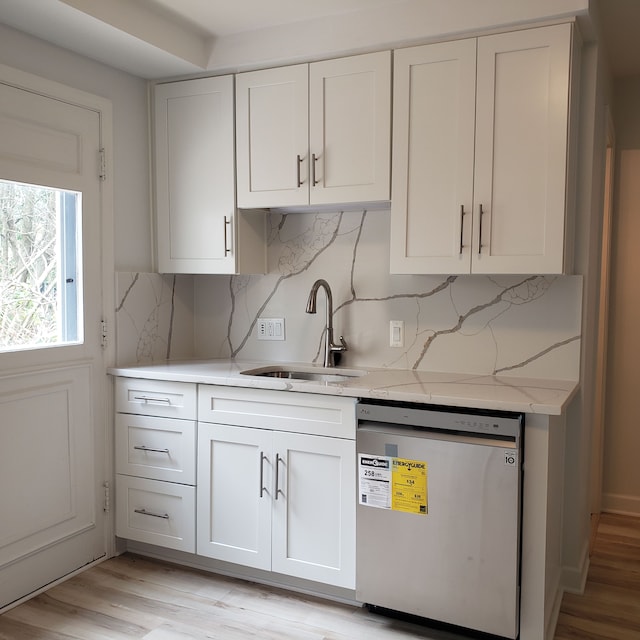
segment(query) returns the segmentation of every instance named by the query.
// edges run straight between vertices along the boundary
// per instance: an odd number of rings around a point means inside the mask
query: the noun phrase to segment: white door
[[[197,554],[256,568],[271,570],[271,515],[272,485],[271,432],[267,430],[204,423],[200,422],[198,426],[197,501]]]
[[[105,388],[107,383],[101,344],[101,320],[103,312],[103,293],[101,235],[102,208],[99,150],[101,146],[101,112],[71,104],[80,93],[69,89],[69,98],[48,97],[37,92],[42,85],[49,96],[64,92],[60,86],[0,67],[0,179],[3,193],[42,194],[58,215],[55,240],[37,237],[33,245],[38,252],[48,243],[55,245],[55,276],[43,277],[36,291],[44,297],[52,291],[58,305],[43,312],[43,322],[53,321],[54,329],[43,338],[36,332],[22,342],[3,341],[0,357],[0,608],[106,554],[103,496],[106,441]],[[25,260],[21,274],[0,281],[3,288],[0,321],[6,325],[27,327],[24,311],[33,301],[19,301],[15,296],[24,283],[23,275],[33,263]],[[0,217],[16,219],[18,196],[12,207],[0,205]],[[3,244],[3,266],[20,255]],[[17,77],[23,86],[33,84],[27,91],[14,85]],[[12,333],[3,328],[3,339]]]
[[[472,255],[472,272],[480,273],[562,273],[564,256],[570,71],[571,55],[571,24],[552,26],[478,38],[476,137],[474,199],[474,251]]]
[[[158,269],[164,273],[235,273],[235,209],[233,76],[223,76],[157,85],[155,92],[155,180],[157,217]]]
[[[274,432],[273,437],[277,465],[272,533],[272,571],[351,589],[355,588],[355,441],[342,439],[281,432]]]
[[[471,254],[475,107],[476,39],[469,39],[397,50],[394,55],[394,120],[390,266],[392,273],[435,273],[454,274],[470,272]]]
[[[236,81],[237,204],[241,208],[307,205],[309,198],[308,108],[308,66],[305,64],[238,74]]]
[[[390,200],[391,91],[391,51],[374,53],[309,64],[309,102],[310,204],[379,201]]]

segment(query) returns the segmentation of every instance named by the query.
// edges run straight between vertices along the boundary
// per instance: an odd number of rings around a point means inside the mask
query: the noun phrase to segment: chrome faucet
[[[339,336],[340,345],[333,344],[333,322],[332,324],[333,310],[332,294],[329,284],[323,279],[317,279],[314,283],[310,292],[306,308],[306,313],[316,314],[317,291],[320,287],[324,288],[326,295],[326,329],[324,355],[324,367],[331,367],[335,366],[335,354],[346,351],[348,348],[344,340],[343,336]]]

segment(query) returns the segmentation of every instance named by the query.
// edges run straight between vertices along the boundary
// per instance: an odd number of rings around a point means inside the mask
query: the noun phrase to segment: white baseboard
[[[561,579],[563,591],[571,593],[582,594],[586,585],[590,562],[589,553],[589,540],[587,539],[584,543],[578,566],[563,566]]]
[[[625,515],[640,516],[640,496],[625,495],[619,494],[603,493],[602,498],[602,511]]]
[[[563,596],[563,590],[562,586],[559,582],[555,588],[553,601],[545,628],[545,634],[544,636],[545,640],[554,640],[555,636],[555,632],[561,607]]]

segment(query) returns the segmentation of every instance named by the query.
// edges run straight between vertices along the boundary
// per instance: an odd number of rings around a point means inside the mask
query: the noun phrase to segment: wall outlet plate
[[[285,341],[285,322],[284,318],[258,318],[257,325],[257,340],[278,340]]]
[[[404,321],[400,320],[396,321],[391,320],[390,323],[389,346],[392,347],[404,347]]]

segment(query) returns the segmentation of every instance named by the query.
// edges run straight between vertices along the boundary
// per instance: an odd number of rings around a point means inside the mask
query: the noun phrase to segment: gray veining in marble
[[[140,273],[117,273],[116,331],[117,347],[116,360],[119,364],[130,363],[147,363],[165,359],[193,357],[192,309],[193,305],[192,278],[183,276]]]
[[[264,360],[317,362],[321,354],[324,326],[321,312],[314,316],[305,315],[304,308],[310,286],[319,276],[328,280],[334,293],[334,325],[337,335],[343,334],[350,348],[342,363],[351,366],[375,366],[440,371],[465,371],[484,374],[508,372],[512,375],[543,376],[577,379],[579,362],[581,277],[558,276],[410,276],[389,274],[388,211],[359,212],[306,214],[269,214],[269,273],[264,276],[197,276],[195,281],[196,353],[202,357],[233,357]],[[286,323],[286,342],[258,342],[254,330],[258,317],[285,317]],[[405,320],[405,346],[399,349],[389,347],[389,320]]]
[[[580,350],[580,317],[582,278],[578,276],[414,276],[389,274],[388,211],[288,214],[268,213],[268,274],[256,276],[177,276],[153,274],[118,273],[117,287],[117,363],[141,363],[180,358],[238,358],[243,360],[317,362],[321,359],[324,330],[324,299],[320,296],[316,315],[305,314],[305,303],[312,284],[318,277],[328,280],[334,296],[334,324],[336,335],[343,335],[350,347],[341,364],[432,371],[578,379]],[[286,341],[257,341],[256,325],[258,317],[283,317],[286,323]],[[405,342],[402,348],[389,347],[389,320],[405,321]]]

